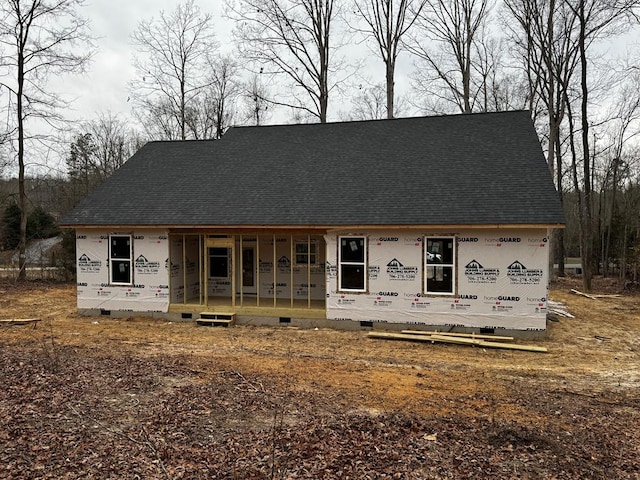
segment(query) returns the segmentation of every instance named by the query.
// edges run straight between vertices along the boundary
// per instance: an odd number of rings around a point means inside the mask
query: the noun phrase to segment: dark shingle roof
[[[424,225],[563,224],[564,216],[535,131],[527,111],[414,118],[357,122],[231,128],[221,141],[152,142],[146,145],[109,179],[75,208],[61,223],[65,225],[388,225],[411,224]]]

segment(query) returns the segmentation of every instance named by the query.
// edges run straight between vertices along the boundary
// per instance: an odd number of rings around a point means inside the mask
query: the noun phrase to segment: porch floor
[[[310,305],[308,300],[288,299],[269,299],[261,298],[258,305],[256,297],[245,297],[237,298],[235,306],[231,304],[231,299],[227,297],[210,297],[207,304],[202,304],[196,299],[183,303],[172,303],[169,307],[169,313],[193,313],[198,314],[204,311],[215,313],[230,313],[247,316],[280,317],[307,318],[326,318],[325,300],[311,300]]]

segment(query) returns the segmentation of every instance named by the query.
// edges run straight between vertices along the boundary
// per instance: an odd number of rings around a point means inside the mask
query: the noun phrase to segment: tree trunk
[[[466,42],[466,57],[463,61],[463,77],[464,113],[471,113],[470,92],[471,59],[471,53],[472,41],[471,36],[469,33],[471,30],[470,19],[467,15],[466,24],[467,39]]]
[[[554,229],[553,233],[554,241],[554,263],[558,263],[558,270],[557,275],[561,277],[565,276],[564,266],[565,260],[564,229]],[[564,209],[564,199],[562,183],[562,162],[561,147],[562,147],[559,135],[555,135],[555,139],[556,159],[557,165],[555,173],[556,173],[556,182],[558,194],[562,208]]]
[[[18,49],[18,55],[17,64],[18,72],[17,81],[18,85],[17,94],[18,139],[18,160],[19,170],[18,175],[19,197],[20,219],[19,260],[19,269],[17,281],[21,282],[26,280],[26,250],[27,238],[26,234],[27,218],[27,201],[25,187],[24,137],[23,93],[24,83],[24,33],[21,25],[19,36],[20,43]]]
[[[552,95],[549,95],[549,103],[548,107],[549,121],[549,136],[548,155],[547,159],[548,165],[552,178],[554,177],[555,151],[557,131]],[[553,264],[558,263],[558,275],[561,268],[563,268],[563,261],[557,261],[556,248],[555,246],[558,239],[557,229],[553,229],[548,239],[549,255],[549,277],[552,282],[556,279],[556,273]],[[561,189],[561,185],[556,180],[557,189]]]
[[[327,121],[328,98],[328,95],[325,90],[324,92],[325,88],[321,93],[320,100],[320,113],[319,120],[320,118],[320,123],[326,123]]]
[[[621,252],[621,266],[619,274],[619,278],[626,281],[627,273],[627,244],[628,226],[625,222],[623,234],[623,242]]]
[[[387,119],[391,119],[394,118],[394,91],[395,87],[394,83],[394,77],[395,63],[392,58],[388,58],[386,64],[386,81]]]
[[[586,38],[585,0],[581,0],[579,7],[579,19],[580,23],[579,46],[581,69],[581,86],[582,100],[581,104],[582,122],[583,169],[583,201],[580,213],[582,227],[581,236],[583,280],[583,287],[585,291],[591,291],[593,271],[593,245],[592,222],[592,210],[591,173],[590,169],[591,163],[589,148],[588,95],[587,73]]]
[[[186,118],[185,120],[186,100],[184,76],[180,81],[180,92],[181,96],[180,99],[180,124],[181,140],[186,140]]]
[[[615,158],[613,161],[612,192],[611,196],[609,212],[608,212],[606,236],[603,247],[604,249],[603,261],[604,277],[608,276],[609,272],[611,236],[611,232],[613,223],[613,218],[615,210],[616,192],[617,194],[618,169],[619,159]]]

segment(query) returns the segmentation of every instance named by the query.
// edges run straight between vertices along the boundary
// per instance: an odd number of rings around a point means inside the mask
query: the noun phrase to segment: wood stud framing
[[[205,233],[192,234],[186,233],[171,234],[182,241],[181,257],[182,265],[182,280],[184,288],[182,304],[191,304],[195,299],[189,297],[189,291],[186,265],[187,261],[187,240],[197,237],[198,241],[198,276],[200,283],[199,295],[196,301],[198,305],[209,305],[209,261],[208,248],[215,244],[229,249],[230,255],[231,296],[230,300],[231,306],[236,306],[236,294],[239,298],[239,307],[253,306],[247,303],[247,296],[242,278],[245,252],[244,247],[252,244],[255,237],[255,251],[253,265],[256,294],[255,307],[260,307],[261,298],[260,241],[271,237],[273,245],[272,278],[273,285],[272,296],[272,307],[266,308],[278,308],[278,271],[277,244],[278,238],[288,238],[290,246],[289,251],[289,308],[295,308],[296,292],[294,285],[294,269],[296,265],[296,234],[302,242],[302,232],[289,232],[285,235],[274,233],[270,235],[248,235],[238,232],[231,233],[224,238],[217,238]],[[319,254],[317,242],[312,256],[312,234],[306,233],[306,309],[312,309],[312,297],[311,281],[312,257],[318,258]],[[235,286],[239,275],[239,292]],[[170,283],[170,289],[173,293],[175,287]],[[236,245],[239,250],[236,255]]]

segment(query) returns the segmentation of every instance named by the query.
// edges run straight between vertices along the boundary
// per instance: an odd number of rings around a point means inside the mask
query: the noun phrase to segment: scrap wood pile
[[[548,348],[537,346],[516,344],[507,342],[512,342],[515,338],[508,336],[489,335],[470,333],[459,333],[428,331],[404,330],[400,333],[378,332],[369,332],[368,337],[379,339],[404,340],[408,341],[449,343],[490,348],[517,350],[546,353]]]
[[[572,314],[567,311],[567,307],[563,304],[559,302],[555,302],[550,300],[547,301],[548,312],[551,317],[550,320],[555,320],[554,315],[570,318],[576,318]]]

